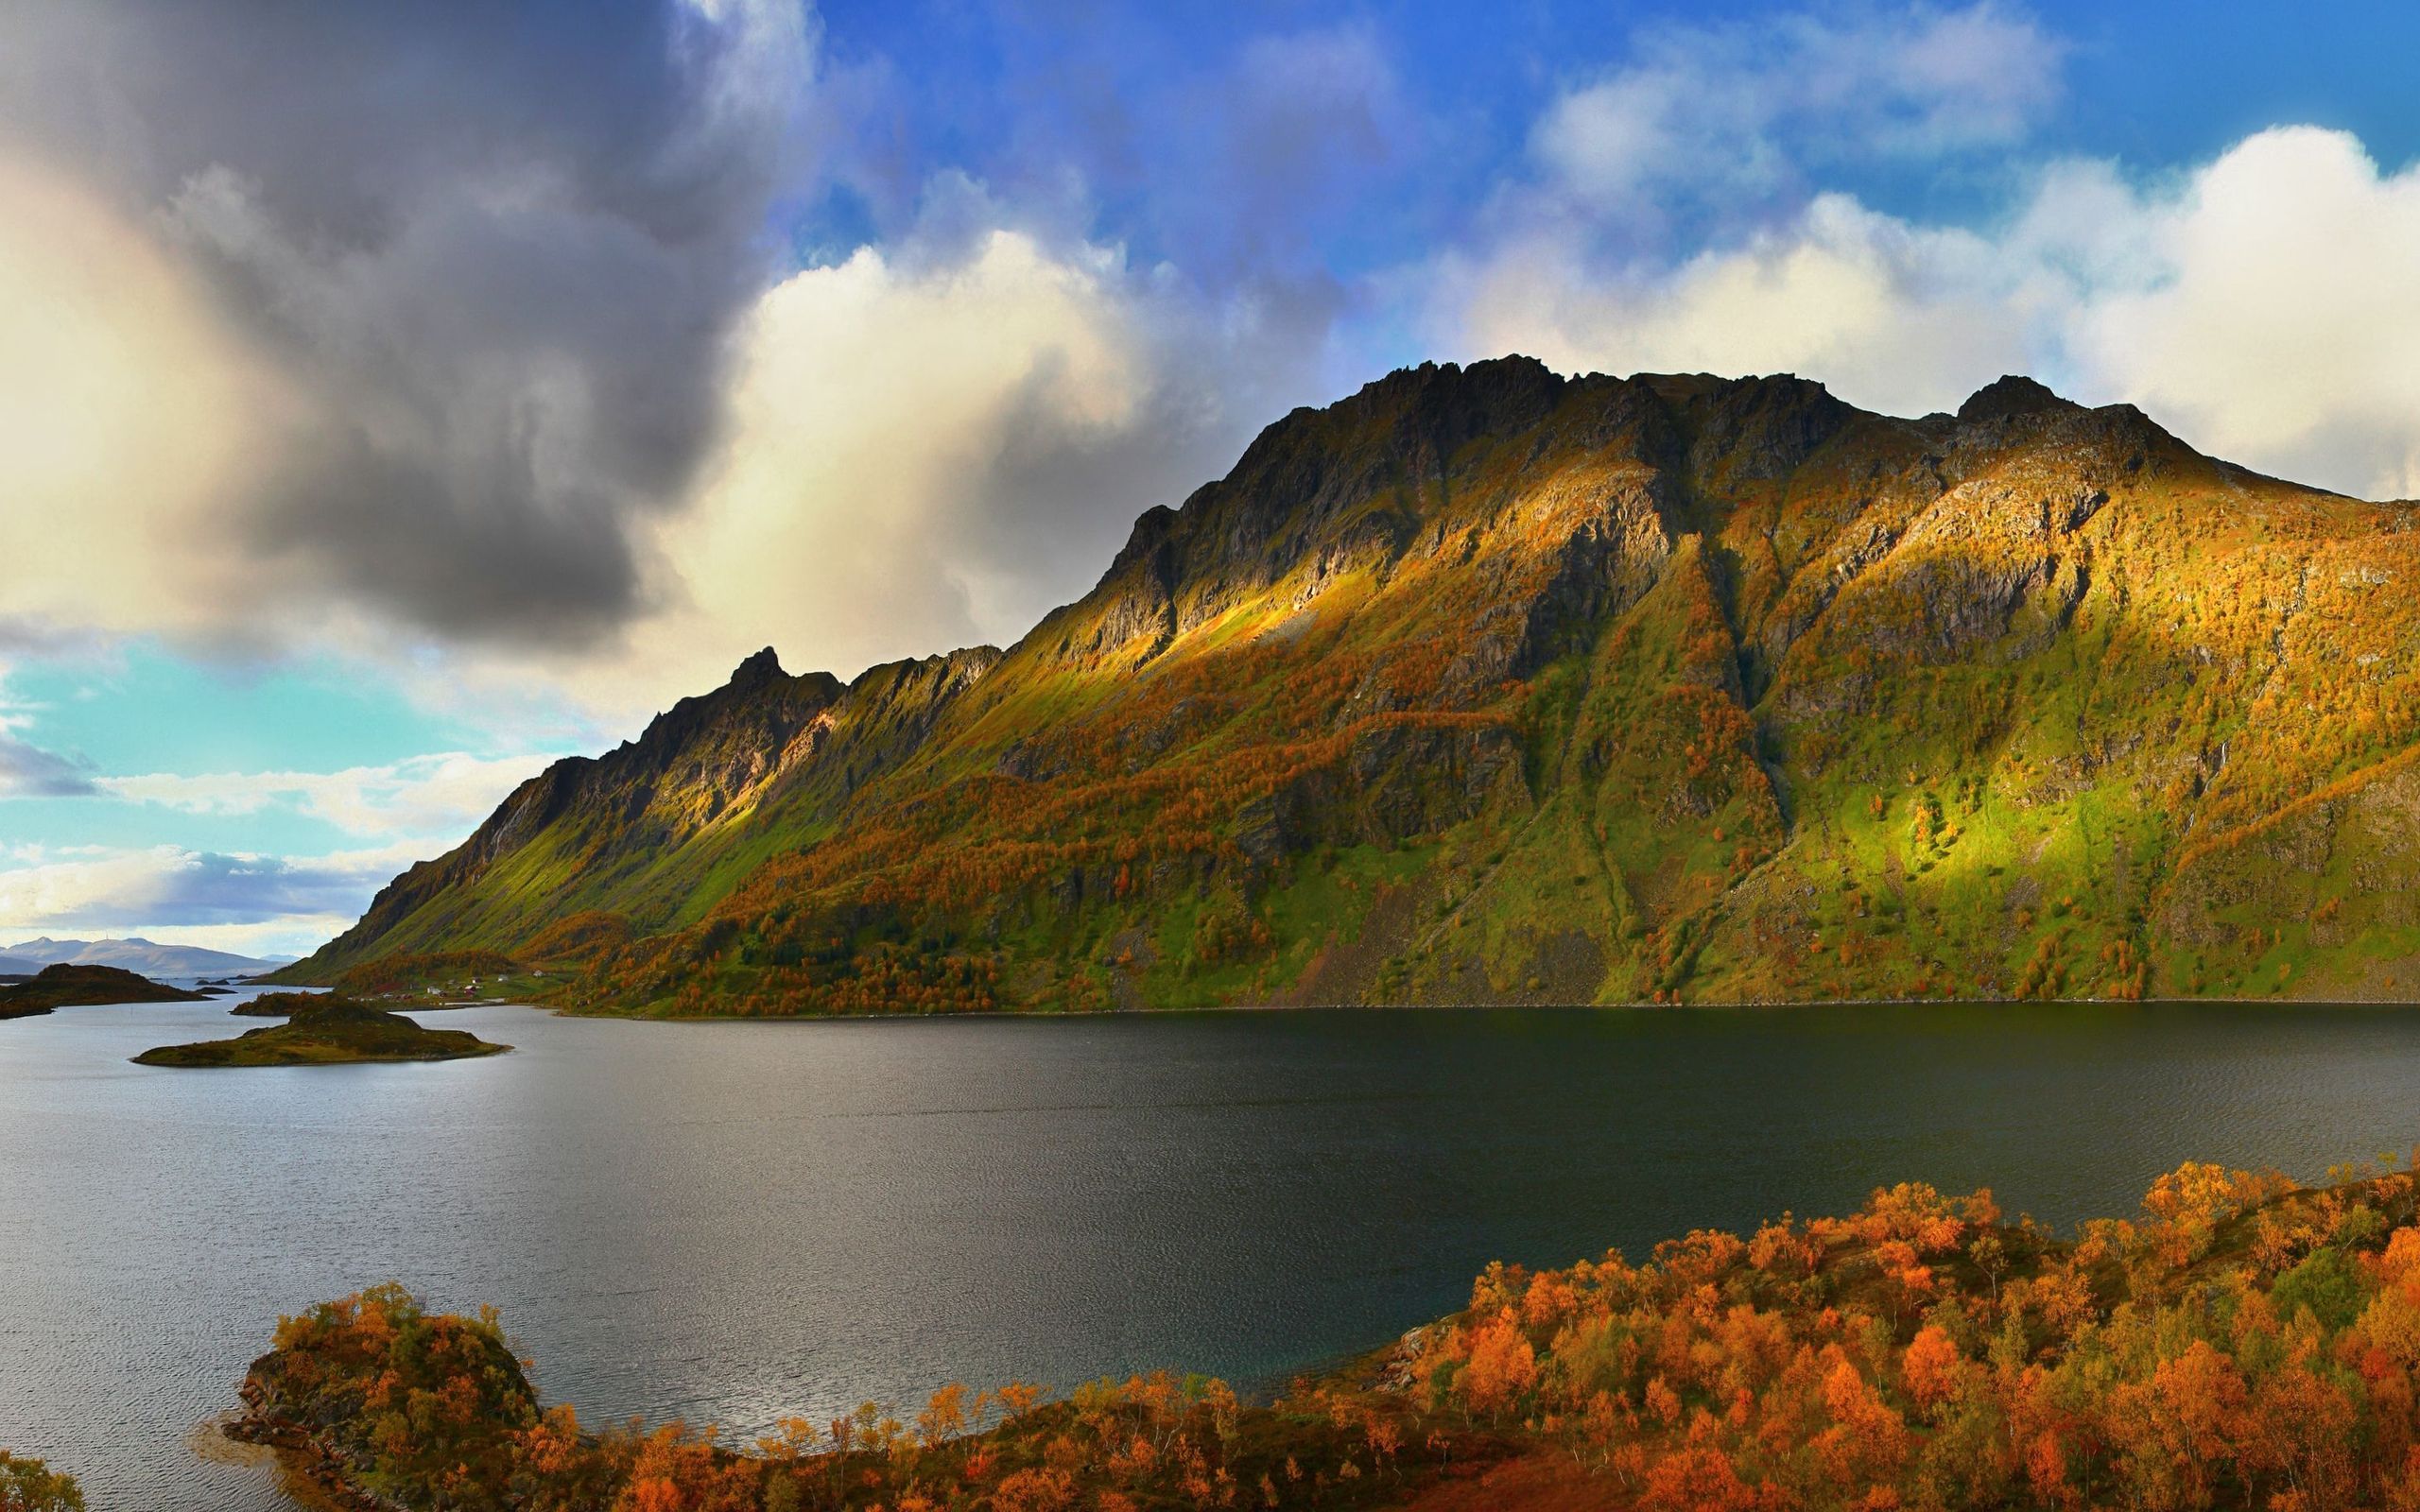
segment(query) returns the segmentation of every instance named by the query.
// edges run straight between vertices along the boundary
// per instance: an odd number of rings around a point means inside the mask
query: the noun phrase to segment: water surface
[[[2059,1223],[2133,1208],[2152,1177],[2187,1158],[2279,1166],[2298,1176],[2420,1140],[2420,1017],[2400,1009],[2311,1007],[1876,1007],[1740,1011],[1356,1011],[815,1023],[664,1023],[576,1020],[502,1006],[424,1016],[520,1047],[492,1059],[383,1066],[168,1071],[128,1064],[141,1048],[240,1030],[220,1004],[77,1008],[0,1024],[0,1444],[77,1471],[97,1509],[282,1508],[258,1474],[198,1459],[185,1435],[221,1409],[282,1312],[392,1278],[447,1308],[494,1301],[545,1391],[596,1420],[638,1412],[753,1431],[786,1411],[829,1414],[866,1399],[914,1400],[945,1380],[1057,1383],[1164,1364],[1263,1381],[1382,1340],[1457,1304],[1489,1258],[1558,1264],[1616,1244],[1634,1254],[1687,1228],[1849,1208],[1879,1181],[1995,1186],[2004,1206]]]

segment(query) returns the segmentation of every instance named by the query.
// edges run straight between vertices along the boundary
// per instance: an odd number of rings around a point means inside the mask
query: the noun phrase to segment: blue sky
[[[385,877],[452,844],[546,758],[612,744],[768,642],[798,671],[1007,641],[1094,578],[1137,514],[1220,473],[1260,424],[1409,362],[1530,352],[1562,369],[1798,370],[1867,406],[1920,413],[2018,368],[2088,402],[2135,401],[2198,445],[2272,471],[2371,497],[2420,493],[2420,103],[2408,85],[2420,12],[2395,4],[1159,5],[676,0],[487,6],[29,4],[0,22],[0,526],[16,559],[0,583],[0,945],[26,935],[130,933],[256,951],[304,950],[349,921]]]

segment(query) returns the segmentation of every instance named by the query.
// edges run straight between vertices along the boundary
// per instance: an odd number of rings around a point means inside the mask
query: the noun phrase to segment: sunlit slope
[[[2128,406],[2085,411],[2020,378],[1994,384],[1951,417],[1879,418],[1797,379],[1559,378],[1530,361],[1402,371],[1325,410],[1289,415],[1180,509],[1151,509],[1098,586],[1011,648],[876,670],[848,688],[758,662],[623,752],[541,777],[457,853],[408,874],[303,974],[398,952],[487,947],[579,969],[577,1001],[625,1009],[777,1012],[1311,1002],[1738,1000],[1897,995],[2399,994],[2420,985],[2420,780],[2413,777],[2413,510],[2297,489],[2199,455]]]
[[[562,761],[518,789],[462,847],[395,879],[354,929],[281,979],[325,980],[343,968],[391,954],[475,950],[584,954],[610,943],[694,921],[765,858],[819,836],[858,785],[923,739],[933,720],[998,657],[981,649],[871,669],[847,687],[826,674],[786,676],[769,649],[743,663],[724,688],[682,702],[633,741],[599,758]]]

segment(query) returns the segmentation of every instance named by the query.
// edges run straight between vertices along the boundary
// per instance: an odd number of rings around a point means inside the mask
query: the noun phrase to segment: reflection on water
[[[755,1430],[779,1414],[918,1397],[946,1379],[1075,1381],[1160,1364],[1260,1380],[1384,1339],[1459,1302],[1488,1258],[1560,1263],[1615,1244],[1634,1253],[1686,1228],[1844,1208],[1886,1179],[1995,1186],[2004,1206],[2061,1223],[2132,1207],[2153,1175],[2188,1158],[2280,1166],[2298,1176],[2420,1140],[2420,1017],[2394,1009],[2165,1006],[1212,1014],[1063,1020],[670,1024],[564,1020],[512,1007],[450,1011],[441,1022],[521,1047],[509,1057],[425,1065],[167,1072],[126,1063],[145,1046],[233,1031],[223,1003],[73,1009],[0,1026],[0,1440],[80,1474],[96,1508],[283,1507],[258,1469],[192,1452],[188,1431],[221,1409],[282,1312],[392,1277],[447,1307],[495,1301],[547,1392],[596,1418],[641,1412]]]

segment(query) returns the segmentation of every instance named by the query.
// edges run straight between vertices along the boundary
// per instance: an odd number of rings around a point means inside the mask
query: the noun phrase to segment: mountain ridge
[[[390,884],[359,925],[288,974],[311,981],[383,954],[488,948],[572,968],[564,1002],[669,1012],[1140,1005],[1253,1001],[1426,1002],[2399,991],[2420,954],[2420,919],[2388,884],[2420,872],[2420,787],[2412,784],[2414,612],[2385,589],[2413,566],[2412,507],[2342,499],[2203,456],[2129,404],[2086,408],[2012,374],[1946,412],[1906,420],[1858,410],[1806,378],[1562,377],[1528,358],[1408,369],[1266,428],[1225,477],[1143,515],[1096,586],[1004,652],[987,647],[872,668],[854,681],[783,673],[769,649],[606,757],[562,762],[515,794],[461,849]],[[2260,895],[2257,865],[2289,878],[2288,897]]]
[[[184,976],[216,973],[265,971],[281,963],[199,947],[163,945],[139,936],[95,939],[59,939],[43,936],[5,947],[6,956],[31,961],[36,969],[52,964],[111,966],[148,975]]]

